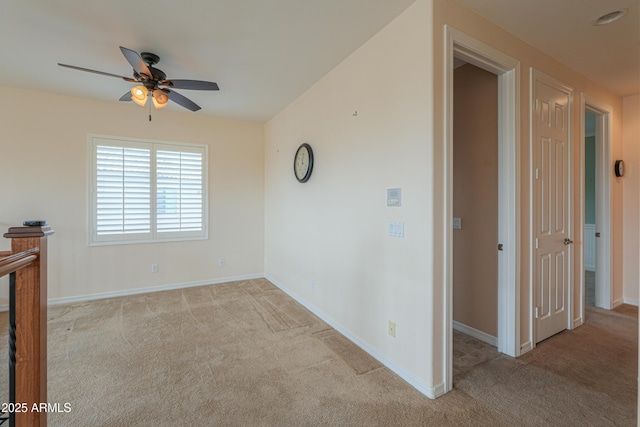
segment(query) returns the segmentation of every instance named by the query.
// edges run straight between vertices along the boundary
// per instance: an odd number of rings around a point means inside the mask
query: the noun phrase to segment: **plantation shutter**
[[[98,136],[91,136],[90,172],[92,177],[90,213],[91,223],[89,244],[93,245],[127,243],[139,243],[159,241],[198,240],[207,238],[207,146],[175,143],[171,144],[150,141]]]
[[[96,210],[95,231],[98,237],[112,235],[150,233],[151,229],[151,186],[150,173],[151,163],[150,150],[139,148],[96,145],[96,170],[95,195]]]
[[[194,152],[160,150],[156,151],[156,182],[157,188],[156,193],[157,229],[158,233],[173,232],[198,231],[203,230],[203,156],[201,152]]]

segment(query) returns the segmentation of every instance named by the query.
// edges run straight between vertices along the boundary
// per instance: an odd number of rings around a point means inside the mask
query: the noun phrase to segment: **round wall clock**
[[[306,143],[302,143],[298,148],[294,157],[294,173],[296,178],[299,182],[304,183],[309,180],[313,169],[314,158],[312,149],[310,145]]]
[[[624,161],[622,160],[617,160],[615,163],[615,173],[616,177],[622,177],[624,174]]]

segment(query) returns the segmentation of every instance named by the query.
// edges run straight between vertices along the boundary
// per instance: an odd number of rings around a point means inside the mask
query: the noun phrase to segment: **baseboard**
[[[431,399],[435,399],[445,393],[444,383],[431,387],[419,378],[399,366],[387,358],[358,337],[353,334],[329,316],[297,295],[270,275],[266,274],[264,277],[319,318],[377,360],[396,374],[413,387],[426,396]]]
[[[532,350],[532,345],[531,341],[528,341],[521,345],[520,356]]]
[[[639,306],[639,301],[634,299],[623,298],[623,303],[635,306]]]
[[[613,309],[623,304],[623,299],[621,298],[612,302],[611,309]]]
[[[472,337],[495,347],[497,347],[497,337],[491,335],[459,322],[453,320],[453,329],[463,333]]]
[[[579,318],[574,318],[573,325],[572,329],[574,329],[582,325],[583,323],[583,318],[581,317],[577,317]]]
[[[53,298],[48,300],[48,305],[52,306],[57,305],[111,298],[127,296],[139,294],[171,290],[193,287],[211,285],[237,281],[264,278],[264,274],[247,275],[228,277],[203,281],[187,282],[157,286],[153,287],[129,289],[128,290],[107,292],[69,297]],[[8,305],[1,305],[0,312],[8,311]]]

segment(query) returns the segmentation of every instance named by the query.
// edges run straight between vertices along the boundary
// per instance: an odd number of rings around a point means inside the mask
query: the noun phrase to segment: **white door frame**
[[[584,167],[585,114],[588,109],[596,115],[596,230],[601,235],[596,240],[596,306],[607,309],[612,309],[614,305],[611,288],[612,281],[611,258],[611,224],[610,219],[611,197],[611,151],[611,121],[612,107],[582,92],[580,102],[581,125],[580,130],[580,172],[581,176],[580,185],[580,217],[581,239],[579,262],[580,272],[580,300],[580,317],[573,320],[573,327],[577,327],[584,322],[584,297],[585,291],[584,268],[584,231],[585,213],[584,201],[585,194],[584,181],[585,165]]]
[[[453,209],[453,97],[454,56],[498,76],[498,194],[498,240],[505,248],[498,253],[498,351],[516,357],[520,355],[520,132],[520,63],[515,59],[468,35],[445,24],[444,75],[444,184],[445,190],[443,247],[445,252],[444,261],[444,303],[443,318],[444,353],[443,374],[445,393],[453,388],[452,338],[453,334],[453,273],[452,269],[453,247],[452,221]]]

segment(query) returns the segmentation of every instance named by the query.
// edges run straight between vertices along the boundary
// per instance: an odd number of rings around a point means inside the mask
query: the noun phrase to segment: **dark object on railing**
[[[10,405],[19,402],[28,408],[47,402],[47,236],[54,233],[47,225],[36,227],[13,227],[3,236],[12,239],[12,254],[0,259],[0,277],[10,273],[9,353],[10,357]],[[10,426],[47,426],[46,411],[10,412],[9,417]]]
[[[33,226],[46,226],[48,225],[48,221],[46,220],[28,220],[23,222],[23,225],[26,226],[32,227]]]

